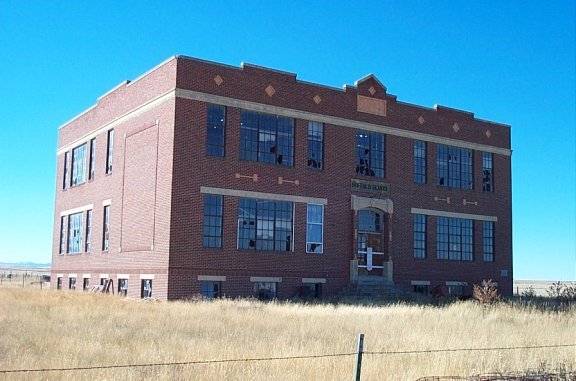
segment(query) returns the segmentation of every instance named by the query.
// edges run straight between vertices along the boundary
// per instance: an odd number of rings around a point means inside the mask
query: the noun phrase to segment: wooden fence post
[[[358,337],[358,348],[357,357],[356,370],[355,375],[356,373],[355,379],[356,381],[360,381],[361,379],[361,368],[362,362],[363,348],[364,334],[360,333]]]

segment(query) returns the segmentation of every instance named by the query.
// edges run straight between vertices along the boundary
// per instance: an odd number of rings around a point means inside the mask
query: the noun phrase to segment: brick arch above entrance
[[[353,195],[351,197],[351,204],[352,210],[357,211],[361,209],[370,208],[377,209],[382,211],[388,214],[393,214],[393,204],[392,200],[388,199],[382,199],[370,198]]]

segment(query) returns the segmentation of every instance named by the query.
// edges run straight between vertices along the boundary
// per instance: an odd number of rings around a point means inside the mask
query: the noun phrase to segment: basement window
[[[126,297],[127,296],[128,284],[128,279],[118,279],[118,295],[122,297]]]
[[[210,299],[219,298],[220,296],[221,288],[221,284],[220,282],[210,281],[202,281],[201,284],[201,295],[203,299]]]
[[[276,294],[277,282],[254,282],[254,297],[260,300],[272,300],[276,298]]]
[[[83,290],[86,291],[89,289],[89,283],[90,279],[88,278],[83,278]]]
[[[58,277],[57,280],[56,288],[57,290],[61,290],[62,288],[62,277]]]
[[[413,292],[419,294],[428,295],[428,285],[413,285]]]
[[[141,298],[145,299],[146,298],[151,298],[152,296],[152,280],[150,279],[142,279],[141,284]]]
[[[300,288],[300,297],[307,298],[320,298],[322,294],[322,283],[304,283]]]
[[[70,278],[69,279],[69,289],[71,290],[75,290],[76,288],[76,277],[72,277]]]

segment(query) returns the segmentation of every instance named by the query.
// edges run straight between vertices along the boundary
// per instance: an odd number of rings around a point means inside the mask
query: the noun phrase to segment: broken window
[[[324,206],[320,204],[307,204],[307,234],[306,253],[323,253],[323,216]]]
[[[300,288],[300,297],[307,298],[320,298],[322,295],[322,283],[304,283]]]
[[[426,142],[419,140],[414,140],[414,158],[413,179],[414,183],[422,184],[426,184]]]
[[[66,250],[67,246],[66,243],[66,230],[67,222],[66,220],[67,216],[61,216],[60,220],[60,237],[59,254],[63,254]]]
[[[90,279],[88,278],[83,278],[83,290],[86,291],[89,289],[89,283]]]
[[[271,300],[276,298],[276,292],[277,282],[254,282],[254,297],[260,300]]]
[[[358,130],[356,133],[356,172],[358,175],[375,177],[381,178],[385,178],[385,138],[383,134],[367,131]]]
[[[128,284],[128,279],[123,278],[119,278],[121,279],[118,279],[118,295],[122,297],[126,297],[127,296]]]
[[[85,249],[85,253],[89,253],[91,249],[91,240],[92,220],[92,210],[87,210],[86,215],[86,232]]]
[[[204,194],[204,213],[203,236],[203,247],[222,247],[222,232],[223,196],[220,195]]]
[[[438,144],[437,147],[437,185],[453,188],[469,189],[473,189],[473,182],[472,151],[468,149]]]
[[[483,258],[485,262],[494,262],[494,221],[483,221]]]
[[[110,222],[110,205],[106,205],[105,207],[104,205],[103,219],[104,223],[103,228],[103,235],[102,250],[104,251],[108,251],[109,249],[109,244]]]
[[[74,186],[82,184],[85,182],[86,168],[86,153],[87,147],[85,143],[80,146],[72,150],[72,163],[71,165],[72,169],[71,186]]]
[[[437,259],[464,261],[473,261],[473,220],[447,217],[437,217]]]
[[[96,138],[94,138],[90,140],[90,155],[89,166],[88,177],[89,181],[94,179],[95,165],[95,158],[96,142]]]
[[[381,221],[382,217],[381,214],[372,210],[364,209],[358,211],[358,230],[362,232],[375,233],[382,232],[382,225]]]
[[[491,153],[483,152],[483,170],[482,174],[483,186],[483,192],[493,192],[493,162]]]
[[[294,120],[291,118],[242,110],[241,114],[240,149],[240,159],[289,166],[293,166]]]
[[[76,288],[76,277],[70,277],[69,280],[69,289],[71,290],[75,290]]]
[[[67,189],[69,185],[70,178],[69,169],[69,165],[70,156],[69,152],[65,152],[64,155],[64,161],[63,180],[63,189]]]
[[[106,168],[106,174],[110,174],[112,172],[113,164],[113,159],[114,137],[114,130],[109,130],[107,136],[107,147]]]
[[[413,214],[413,252],[414,258],[422,259],[426,258],[426,216],[421,214]]]
[[[416,293],[426,295],[428,295],[428,285],[413,285],[413,292]]]
[[[314,122],[310,121],[308,124],[308,163],[307,161],[308,168],[322,170],[323,168],[323,124],[318,122]]]
[[[212,104],[208,104],[207,115],[207,124],[206,147],[206,154],[209,156],[216,156],[223,157],[225,154],[225,118],[226,110],[225,106]]]
[[[83,212],[68,215],[68,248],[67,252],[71,254],[80,253],[82,250],[82,218]]]
[[[293,222],[293,203],[281,201],[248,199],[242,197],[239,201],[238,220],[238,249],[242,249],[272,251],[292,251]]]
[[[152,297],[152,280],[150,279],[142,279],[141,282],[141,298],[148,298]]]
[[[202,281],[201,284],[201,294],[202,298],[206,299],[210,299],[219,298],[220,296],[220,291],[221,287],[220,282],[208,281]]]

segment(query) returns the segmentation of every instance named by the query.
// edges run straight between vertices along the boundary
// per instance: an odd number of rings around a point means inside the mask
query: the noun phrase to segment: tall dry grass
[[[403,305],[380,307],[340,305],[310,305],[290,303],[263,303],[244,300],[235,301],[150,303],[120,299],[114,296],[61,291],[40,292],[28,289],[0,288],[0,370],[81,367],[120,364],[134,364],[248,358],[298,356],[355,352],[358,332],[365,333],[365,351],[398,351],[455,348],[529,346],[576,342],[576,310],[559,313],[509,307],[505,305],[486,309],[472,302],[458,303],[440,308]],[[0,379],[15,380],[180,380],[353,380],[355,356],[321,358],[157,367],[128,368],[66,372],[0,374]],[[466,375],[505,371],[520,371],[541,366],[545,362],[551,369],[561,364],[572,369],[576,368],[576,348],[514,350],[504,351],[377,355],[363,355],[362,380],[410,380],[433,375]]]

